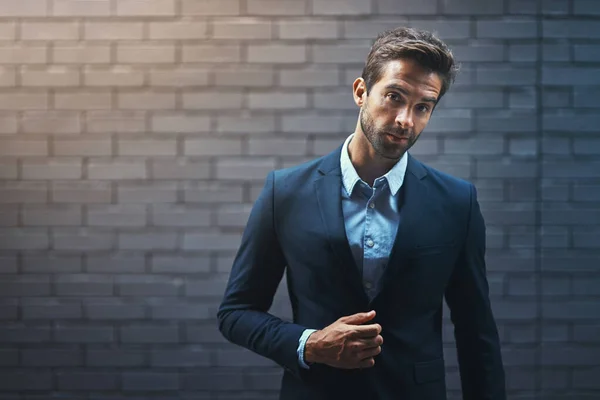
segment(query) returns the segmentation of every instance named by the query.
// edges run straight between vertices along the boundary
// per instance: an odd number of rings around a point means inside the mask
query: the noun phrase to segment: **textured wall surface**
[[[600,398],[600,1],[590,0],[0,0],[0,399],[275,399],[281,370],[271,362],[225,342],[216,329],[215,315],[248,212],[269,171],[319,156],[335,148],[354,128],[357,112],[351,97],[351,82],[359,75],[372,40],[378,31],[404,24],[437,31],[453,48],[464,69],[411,153],[425,162],[476,183],[488,229],[488,276],[502,340],[510,399],[584,400]],[[461,398],[450,323],[446,327],[449,398]],[[289,319],[289,306],[282,290],[272,312]]]

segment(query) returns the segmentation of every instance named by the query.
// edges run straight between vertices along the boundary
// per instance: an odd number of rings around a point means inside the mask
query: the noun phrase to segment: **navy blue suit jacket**
[[[341,203],[340,147],[326,156],[295,167],[271,172],[251,212],[218,315],[220,331],[228,340],[273,360],[284,368],[280,399],[364,399],[445,400],[446,392],[442,337],[442,301],[446,299],[454,325],[464,400],[505,400],[505,382],[498,335],[489,300],[484,257],[485,249],[485,227],[473,185],[424,165],[409,155],[406,175],[399,197],[401,218],[394,246],[378,292],[370,301],[362,287],[361,272],[354,262],[346,236]],[[299,367],[296,351],[299,338],[305,328],[321,329],[342,317],[372,309],[376,310],[375,322],[381,324],[384,343],[373,368],[352,370],[338,369],[315,363],[308,371]],[[293,322],[283,320],[267,313],[285,270],[293,314]]]

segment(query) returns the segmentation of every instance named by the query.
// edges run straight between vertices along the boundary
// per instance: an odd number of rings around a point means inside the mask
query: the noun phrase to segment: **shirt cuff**
[[[316,331],[316,329],[306,329],[302,334],[299,340],[299,344],[297,350],[298,360],[301,367],[305,369],[309,369],[310,367],[305,363],[304,358],[304,352],[306,343],[310,335]]]

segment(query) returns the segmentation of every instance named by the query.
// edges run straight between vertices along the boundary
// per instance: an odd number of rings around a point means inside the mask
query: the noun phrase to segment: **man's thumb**
[[[349,324],[358,325],[368,321],[374,318],[376,314],[375,310],[370,310],[372,311],[366,312],[358,313],[348,316],[342,318],[342,322]]]

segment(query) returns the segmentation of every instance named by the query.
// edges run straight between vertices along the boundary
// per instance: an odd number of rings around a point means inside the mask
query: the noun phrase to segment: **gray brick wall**
[[[378,31],[404,24],[436,31],[452,46],[463,67],[456,84],[445,97],[412,154],[433,166],[475,182],[488,228],[488,274],[506,362],[508,391],[514,399],[583,400],[600,398],[600,90],[600,2],[588,0],[2,0],[0,12],[0,399],[276,399],[281,371],[272,362],[226,342],[216,330],[215,313],[250,208],[269,170],[295,164],[329,152],[354,128],[357,111],[351,101],[351,83],[360,72],[371,41]],[[460,399],[457,363],[449,322],[445,321],[449,398]],[[283,283],[272,311],[285,319],[291,316]]]

